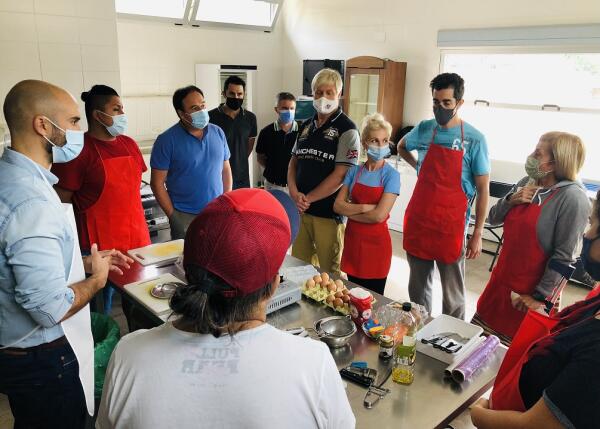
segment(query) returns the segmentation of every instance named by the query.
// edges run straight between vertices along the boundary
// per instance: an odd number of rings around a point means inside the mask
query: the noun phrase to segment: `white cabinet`
[[[394,156],[385,161],[400,173],[400,183],[401,181],[400,193],[390,214],[390,218],[388,221],[388,225],[391,230],[402,232],[403,228],[404,215],[414,189],[417,179],[416,171],[412,167],[402,160]]]

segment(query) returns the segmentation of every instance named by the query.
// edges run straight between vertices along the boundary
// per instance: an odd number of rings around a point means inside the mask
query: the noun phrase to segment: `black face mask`
[[[596,281],[600,281],[600,263],[592,261],[590,258],[590,252],[591,246],[594,240],[583,237],[583,245],[581,255],[581,259],[584,268],[587,273]]]
[[[439,125],[444,126],[455,116],[455,109],[446,109],[441,106],[434,106],[433,111],[436,121]]]
[[[232,110],[239,110],[242,105],[244,100],[240,98],[227,97],[226,100],[226,105]]]

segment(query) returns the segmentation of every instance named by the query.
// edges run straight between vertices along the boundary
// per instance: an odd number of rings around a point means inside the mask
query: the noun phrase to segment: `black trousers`
[[[380,279],[364,279],[348,275],[348,279],[352,282],[379,294],[383,296],[387,278],[387,277]]]
[[[49,349],[39,348],[19,350],[0,350],[0,391],[8,396],[10,407],[15,420],[14,429],[52,429],[57,428],[80,429],[90,425],[91,419],[88,415],[83,389],[79,379],[77,359],[70,345],[66,343]]]

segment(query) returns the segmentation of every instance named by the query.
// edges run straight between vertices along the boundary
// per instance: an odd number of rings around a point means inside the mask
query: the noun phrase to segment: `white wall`
[[[0,0],[0,101],[4,99],[11,87],[18,82],[25,79],[41,79],[65,88],[79,100],[81,92],[96,83],[105,83],[120,91],[120,71],[118,53],[114,0]],[[0,112],[0,127],[5,123],[4,118]],[[2,140],[3,130],[0,130],[0,140]]]
[[[122,93],[130,121],[130,134],[141,140],[151,139],[175,122],[177,118],[171,103],[172,94],[177,88],[195,83],[195,63],[256,65],[258,69],[253,110],[257,115],[259,128],[274,120],[273,106],[276,93],[281,91],[283,74],[282,59],[283,36],[277,27],[271,34],[258,31],[227,29],[206,29],[176,26],[168,23],[119,19],[117,24],[121,70]]]
[[[284,38],[283,55],[284,73],[283,86],[296,93],[301,91],[302,59],[346,59],[362,55],[371,55],[399,61],[406,61],[408,65],[404,109],[404,125],[413,125],[423,119],[431,117],[431,97],[428,83],[439,71],[440,51],[437,47],[437,32],[442,29],[479,28],[587,23],[600,21],[600,2],[596,0],[567,1],[563,0],[506,0],[499,2],[480,0],[456,0],[452,1],[434,0],[404,1],[394,0],[286,0],[283,11]],[[498,180],[515,180],[523,175],[522,166],[494,163],[492,176],[498,175]]]

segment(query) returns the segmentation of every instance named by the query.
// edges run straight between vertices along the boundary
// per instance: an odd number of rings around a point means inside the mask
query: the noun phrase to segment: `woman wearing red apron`
[[[122,134],[126,131],[127,122],[119,96],[115,90],[103,85],[94,85],[90,91],[82,93],[88,125],[83,150],[79,157],[68,163],[53,165],[52,171],[59,179],[56,189],[63,202],[72,202],[74,207],[82,253],[89,252],[92,243],[97,243],[99,250],[117,249],[125,253],[127,250],[151,244],[140,196],[141,174],[147,169],[136,141]],[[109,313],[111,305],[112,288],[104,288],[104,310]]]
[[[387,223],[387,219],[400,190],[400,175],[394,168],[386,163],[384,159],[390,153],[389,144],[392,127],[380,114],[376,113],[365,117],[361,132],[361,143],[368,156],[365,164],[351,168],[348,172],[334,204],[334,211],[348,218],[344,239],[344,248],[341,261],[341,269],[348,274],[349,280],[380,294],[384,293],[385,285],[391,264],[392,252],[392,245]]]
[[[490,211],[488,221],[492,224],[504,224],[504,239],[498,262],[492,273],[490,280],[478,301],[477,310],[472,322],[483,327],[487,334],[496,334],[504,344],[509,344],[526,314],[527,309],[538,310],[545,302],[562,280],[562,275],[551,268],[551,262],[567,266],[574,262],[574,253],[587,223],[589,212],[589,201],[581,184],[575,180],[583,164],[585,151],[581,139],[568,133],[552,132],[542,136],[533,154],[527,158],[526,169],[528,176],[519,182],[512,193],[500,200]]]
[[[471,408],[471,417],[474,425],[479,428],[540,428],[549,429],[568,428],[587,429],[598,428],[600,415],[600,295],[577,303],[554,316],[547,316],[528,310],[503,361],[496,378],[490,401],[482,399]]]

